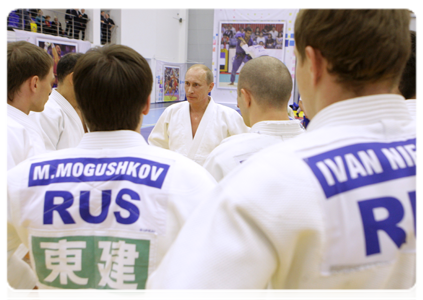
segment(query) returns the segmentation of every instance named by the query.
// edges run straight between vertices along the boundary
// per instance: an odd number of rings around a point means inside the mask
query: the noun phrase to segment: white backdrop
[[[295,84],[295,63],[296,59],[294,53],[294,23],[299,9],[216,9],[214,12],[212,66],[212,71],[214,75],[214,80],[215,86],[211,93],[211,95],[216,102],[221,103],[225,103],[236,104],[236,90],[221,89],[217,88],[217,76],[219,76],[219,65],[218,61],[220,53],[219,44],[219,26],[220,22],[230,23],[231,21],[235,23],[246,22],[259,22],[268,23],[285,21],[287,25],[286,28],[286,39],[284,61],[285,64],[291,73]],[[293,90],[288,104],[292,104],[293,100]]]
[[[37,39],[52,41],[59,43],[68,44],[77,44],[78,46],[78,52],[80,53],[84,53],[90,49],[91,48],[91,44],[89,41],[85,41],[73,39],[71,39],[64,37],[49,35],[39,33],[35,33],[26,31],[19,30],[15,30],[16,37],[16,41],[25,41],[29,42],[38,46],[37,43]]]

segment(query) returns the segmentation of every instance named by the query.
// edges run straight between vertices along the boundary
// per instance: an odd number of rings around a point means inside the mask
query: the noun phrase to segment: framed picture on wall
[[[54,63],[53,69],[54,75],[56,79],[53,87],[57,87],[57,71],[56,73],[57,64],[62,56],[69,53],[78,53],[78,44],[76,43],[68,43],[58,42],[54,40],[41,39],[37,39],[35,44],[44,49],[47,53],[53,57]]]
[[[256,22],[234,21],[224,21],[219,23],[219,39],[218,66],[217,87],[224,89],[236,89],[238,80],[239,73],[243,65],[251,59],[266,55],[274,57],[284,62],[286,22]]]
[[[180,69],[179,67],[171,66],[165,66],[164,68],[164,72],[163,76],[164,80],[164,100],[165,102],[172,101],[179,101],[180,99],[179,85],[180,81]]]

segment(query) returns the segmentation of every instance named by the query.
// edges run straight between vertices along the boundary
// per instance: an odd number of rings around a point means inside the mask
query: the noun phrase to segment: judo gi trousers
[[[236,73],[243,62],[245,63],[252,59],[250,56],[240,53],[237,53],[235,58],[233,62],[232,70],[230,80],[231,83],[235,82]]]

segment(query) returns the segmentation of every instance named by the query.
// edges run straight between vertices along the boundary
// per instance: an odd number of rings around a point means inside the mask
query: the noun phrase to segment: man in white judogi
[[[8,170],[27,158],[36,154],[44,153],[46,151],[42,137],[42,131],[40,127],[29,118],[28,114],[32,111],[39,112],[43,110],[49,96],[53,82],[53,62],[50,56],[42,49],[30,43],[21,41],[23,42],[8,43],[8,97],[7,101],[8,133]]]
[[[216,103],[208,94],[214,87],[212,71],[204,65],[193,65],[187,72],[185,78],[185,89],[187,101],[171,105],[162,114],[152,131],[147,141],[152,145],[171,150],[181,154],[189,158],[202,165],[208,155],[224,138],[241,133],[249,132],[241,117],[234,109]]]
[[[38,125],[31,120],[28,115],[30,111],[42,111],[51,91],[51,87],[54,81],[53,66],[52,58],[42,49],[30,43],[21,40],[20,42],[8,43],[7,68],[7,80],[8,84],[7,99],[7,170],[11,169],[24,160],[34,155],[43,153],[46,151],[42,137],[42,132]],[[9,257],[8,264],[8,281],[11,287],[19,289],[32,289],[36,284],[36,278],[30,268],[22,259],[27,252],[26,247],[21,244],[16,253]]]
[[[222,180],[187,221],[171,248],[147,284],[147,288],[190,289],[256,289],[270,287],[277,289],[408,289],[416,283],[416,123],[411,120],[403,97],[393,93],[410,52],[409,23],[411,13],[407,10],[303,10],[298,13],[295,23],[296,56],[298,60],[296,73],[299,90],[308,116],[311,120],[306,132],[294,139],[270,147],[253,156]],[[387,41],[388,34],[393,40]]]
[[[83,125],[82,117],[76,102],[73,84],[73,71],[78,59],[84,54],[80,53],[69,53],[61,58],[57,65],[57,74],[58,84],[57,89],[53,90],[43,111],[36,113],[30,113],[30,118],[40,125],[44,133],[44,141],[47,150],[56,150],[74,147],[78,145],[85,131]]]
[[[140,134],[142,115],[148,114],[153,77],[147,61],[136,50],[120,45],[90,49],[78,62],[74,71],[74,79],[76,99],[91,132],[85,134],[76,148],[64,149],[33,157],[8,172],[8,254],[12,254],[21,241],[30,249],[33,268],[37,276],[39,288],[85,289],[143,289],[149,274],[155,270],[186,220],[203,198],[203,194],[212,189],[217,184],[209,173],[190,159],[171,151],[149,146]]]
[[[398,93],[403,95],[406,100],[406,105],[409,110],[411,117],[415,119],[416,115],[416,31],[410,31],[411,39],[411,54],[408,60],[405,68],[402,74],[401,80],[399,86],[399,91]]]
[[[292,77],[286,66],[278,59],[268,56],[263,56],[249,61],[245,64],[240,73],[237,90],[237,101],[245,124],[251,128],[249,133],[240,134],[226,138],[209,155],[203,167],[210,172],[218,182],[253,154],[269,146],[293,138],[305,131],[298,120],[290,120],[287,110],[292,88]]]

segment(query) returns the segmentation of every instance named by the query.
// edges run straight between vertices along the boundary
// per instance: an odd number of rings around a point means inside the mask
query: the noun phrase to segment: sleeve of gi
[[[170,118],[168,113],[166,109],[160,117],[150,134],[148,138],[148,143],[151,145],[159,147],[166,149],[169,149],[169,136],[168,129]]]
[[[37,113],[31,113],[30,116],[35,122],[39,124],[43,132],[43,138],[47,149],[53,147],[55,148],[51,150],[56,150],[60,137],[64,129],[64,120],[63,116],[59,113],[47,107],[43,112]]]
[[[219,144],[219,146],[214,149],[208,156],[203,166],[215,179],[218,183],[225,175],[225,173],[219,159],[220,151]]]
[[[229,117],[228,118],[228,136],[230,136],[242,133],[246,133],[249,131],[249,127],[246,126],[243,119],[240,114],[236,111],[232,109],[233,111]]]
[[[12,288],[19,289],[32,289],[36,286],[37,280],[35,274],[28,264],[14,254],[16,250],[22,242],[19,236],[13,223],[13,206],[17,203],[12,203],[8,190],[7,227],[7,259],[8,257],[7,266],[7,275],[9,284]],[[9,177],[7,182],[11,182],[8,180],[14,180]]]

